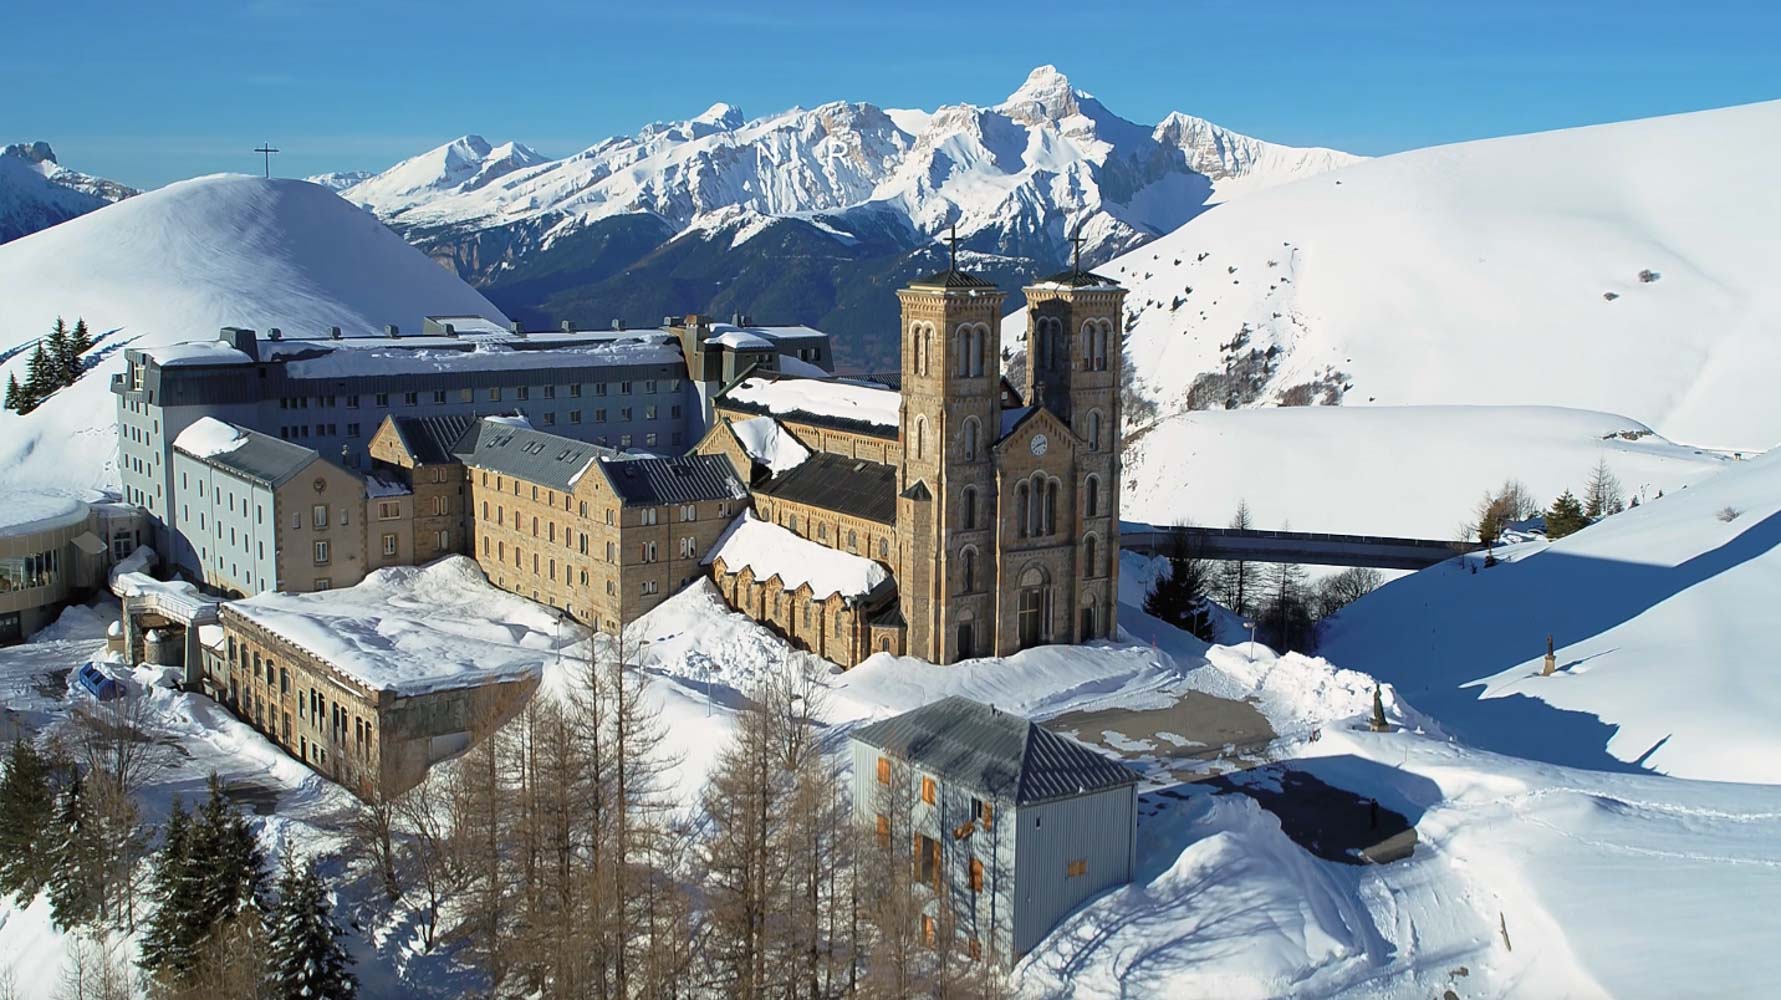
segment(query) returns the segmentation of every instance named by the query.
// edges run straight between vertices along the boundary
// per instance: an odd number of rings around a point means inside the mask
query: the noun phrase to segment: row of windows
[[[332,394],[312,396],[288,396],[279,398],[280,409],[309,409],[312,400],[319,409],[337,406],[342,397]],[[446,405],[455,394],[457,402],[473,402],[477,396],[474,389],[465,387],[455,390],[437,389],[424,392],[424,399],[435,405]],[[523,401],[531,398],[532,387],[523,385],[508,389],[497,386],[484,389],[484,399],[497,402],[507,398]],[[654,395],[662,392],[679,393],[681,386],[681,379],[641,380],[641,394]],[[632,395],[638,384],[629,379],[611,383],[605,382],[590,383],[594,396],[605,396],[616,386],[616,395]],[[400,393],[402,404],[406,406],[422,405],[423,391],[409,390]],[[373,394],[374,405],[381,408],[390,407],[392,392],[378,392]],[[539,387],[540,399],[557,399],[559,387],[554,384]],[[583,383],[573,383],[564,387],[569,398],[580,398],[584,392]],[[346,408],[360,408],[362,395],[356,393],[343,396]]]

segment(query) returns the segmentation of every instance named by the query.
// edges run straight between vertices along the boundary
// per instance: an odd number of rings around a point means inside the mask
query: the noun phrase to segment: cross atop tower
[[[955,221],[950,224],[948,241],[949,247],[949,271],[957,271],[957,258],[958,240]]]
[[[1081,234],[1081,224],[1079,224],[1074,234],[1069,239],[1073,246],[1072,265],[1072,273],[1081,273],[1080,262],[1080,253],[1085,239]]]
[[[263,154],[265,165],[265,175],[268,179],[270,175],[270,156],[281,151],[279,149],[270,146],[269,141],[251,151]]]

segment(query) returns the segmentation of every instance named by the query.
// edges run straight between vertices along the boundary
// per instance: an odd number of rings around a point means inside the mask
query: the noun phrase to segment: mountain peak
[[[1021,86],[1000,105],[1000,109],[1017,120],[1030,121],[1041,118],[1056,120],[1078,113],[1077,93],[1068,78],[1053,65],[1045,64],[1033,69]]]
[[[41,140],[29,143],[8,144],[0,151],[0,155],[12,156],[34,163],[41,163],[46,162],[54,164],[58,162],[54,152],[48,143]]]
[[[711,124],[727,128],[736,128],[745,122],[741,109],[721,101],[712,105],[692,121]]]

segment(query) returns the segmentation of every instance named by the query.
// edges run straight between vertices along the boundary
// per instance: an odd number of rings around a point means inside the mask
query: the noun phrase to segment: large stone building
[[[745,373],[714,399],[718,423],[698,445],[701,452],[726,455],[749,480],[759,518],[798,538],[888,567],[896,586],[895,608],[876,613],[868,652],[902,652],[938,663],[1011,652],[1043,643],[1074,643],[1109,636],[1116,626],[1118,529],[1121,326],[1124,290],[1108,279],[1076,268],[1028,287],[1027,372],[1024,386],[1012,387],[999,374],[1002,293],[982,278],[951,268],[900,290],[902,356],[899,388],[762,371]],[[791,585],[796,573],[767,546],[752,546],[746,558],[721,542],[708,561],[726,597],[738,592],[737,580],[781,582],[794,621],[804,621],[803,603],[832,597]],[[787,636],[847,665],[858,657],[833,655],[769,614]],[[732,605],[759,618],[761,602],[745,587]],[[786,437],[806,456],[787,455]]]
[[[154,532],[150,544],[173,565],[189,565],[198,530],[184,525],[171,476],[176,438],[193,422],[208,416],[313,450],[343,468],[365,471],[369,440],[387,414],[423,417],[523,413],[540,429],[613,449],[680,455],[706,431],[712,395],[743,368],[822,374],[833,366],[829,336],[806,326],[756,326],[739,316],[730,324],[693,316],[655,328],[529,332],[506,328],[479,317],[431,317],[417,334],[386,327],[385,336],[341,336],[339,329],[313,337],[287,337],[275,328],[262,338],[254,330],[225,328],[215,340],[125,350],[126,368],[110,385],[117,401],[120,478],[125,500],[146,510]]]

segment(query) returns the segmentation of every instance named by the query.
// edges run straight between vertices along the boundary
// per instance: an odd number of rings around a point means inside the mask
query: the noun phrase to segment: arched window
[[[1087,478],[1085,486],[1085,516],[1091,517],[1099,516],[1099,490],[1100,486],[1098,477],[1092,475]]]
[[[960,570],[959,574],[960,588],[960,593],[967,594],[976,591],[976,561],[977,553],[975,548],[967,547],[960,552]]]
[[[961,441],[960,448],[961,458],[965,461],[976,461],[977,457],[979,430],[979,424],[975,416],[965,419],[961,432]]]
[[[1112,334],[1112,324],[1110,320],[1102,320],[1097,329],[1094,360],[1094,369],[1098,371],[1108,370],[1108,349]]]
[[[1017,485],[1016,490],[1015,521],[1019,537],[1028,537],[1030,533],[1030,517],[1031,501],[1029,484],[1024,481]]]
[[[919,459],[924,457],[925,429],[925,417],[918,414],[915,425],[915,457]]]
[[[1095,343],[1098,331],[1097,323],[1092,319],[1085,322],[1081,330],[1082,349],[1081,354],[1083,370],[1092,370],[1094,366],[1093,361],[1095,354]]]
[[[1045,535],[1055,534],[1058,491],[1059,484],[1058,480],[1052,479],[1047,481],[1045,488],[1044,518],[1041,533]]]
[[[954,341],[955,375],[959,377],[968,377],[970,373],[971,340],[973,332],[969,325],[960,325],[955,332]]]
[[[960,496],[960,528],[967,530],[976,529],[977,492],[974,487],[965,487]]]
[[[1087,439],[1090,451],[1101,451],[1102,421],[1102,412],[1096,409],[1089,412],[1087,422]]]
[[[975,377],[980,377],[984,375],[989,332],[988,326],[979,323],[972,331],[970,353],[970,376]]]
[[[1083,573],[1085,577],[1096,577],[1100,575],[1099,567],[1097,559],[1098,553],[1098,542],[1096,537],[1092,534],[1085,537],[1083,543]]]
[[[858,542],[857,531],[850,530],[848,534],[848,542],[849,550],[856,553],[858,552]]]
[[[920,374],[925,375],[929,374],[929,368],[931,359],[932,335],[931,327],[924,326],[921,334]]]

